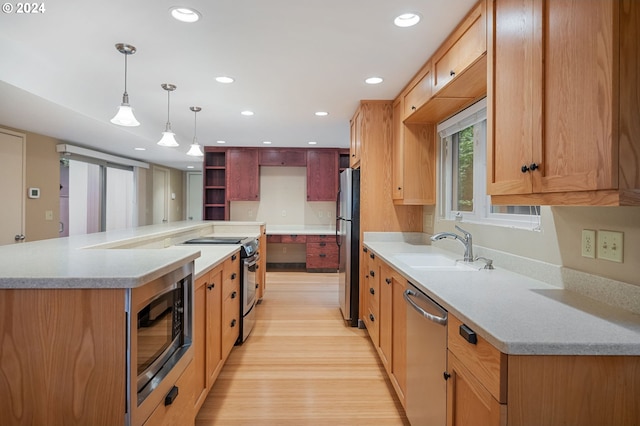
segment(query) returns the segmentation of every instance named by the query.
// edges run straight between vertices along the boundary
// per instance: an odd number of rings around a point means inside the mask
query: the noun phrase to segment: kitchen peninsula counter
[[[0,246],[0,289],[57,288],[135,288],[164,275],[190,262],[195,261],[195,278],[203,271],[210,268],[239,249],[238,245],[210,247],[178,245],[191,238],[214,234],[219,235],[258,236],[263,222],[184,221],[54,239]]]
[[[414,268],[399,260],[396,255],[402,253],[433,253],[456,259],[462,256],[428,244],[424,241],[403,240],[401,236],[395,238],[375,233],[365,234],[364,245],[447,310],[457,317],[504,354],[512,355],[640,355],[640,315],[603,303],[574,291],[567,290],[530,277],[506,270],[497,262],[494,270],[464,271],[439,271]],[[479,262],[478,267],[482,268],[485,263]]]

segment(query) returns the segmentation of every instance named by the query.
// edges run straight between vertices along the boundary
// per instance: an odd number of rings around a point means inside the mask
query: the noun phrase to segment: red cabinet
[[[258,149],[237,148],[227,149],[227,156],[226,160],[227,168],[227,201],[255,201],[259,200],[259,174]]]
[[[306,149],[261,149],[259,153],[259,162],[260,166],[276,166],[299,167],[306,167]]]
[[[307,201],[335,201],[337,196],[338,186],[338,151],[331,149],[316,149],[307,151]]]

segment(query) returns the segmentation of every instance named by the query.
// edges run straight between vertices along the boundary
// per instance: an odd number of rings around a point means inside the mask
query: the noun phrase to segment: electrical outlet
[[[287,250],[286,246],[283,246],[282,249],[282,253],[286,253],[287,251]]]
[[[623,232],[607,231],[598,231],[598,245],[597,252],[598,258],[621,263],[623,262]]]
[[[281,215],[283,216],[281,217],[286,217],[287,215],[287,214],[286,210],[282,210]]]
[[[45,220],[50,221],[54,220],[53,219],[53,211],[51,210],[46,210],[45,213]]]
[[[595,258],[596,246],[596,230],[582,229],[582,234],[581,253],[583,257],[591,258]]]

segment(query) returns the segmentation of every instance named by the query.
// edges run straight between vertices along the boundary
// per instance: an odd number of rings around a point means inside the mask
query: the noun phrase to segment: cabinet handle
[[[370,257],[371,259],[375,259],[375,254],[374,253],[370,253]]]
[[[326,243],[324,242],[322,242],[320,243],[319,244],[320,247],[325,247],[326,245]]]
[[[467,326],[465,324],[461,324],[459,328],[459,334],[467,341],[472,344],[477,344],[477,336],[475,332]]]
[[[526,164],[521,167],[521,172],[523,173],[527,173],[529,170],[529,168]]]
[[[374,318],[373,314],[369,314],[369,318],[373,323],[375,320],[375,316]]]
[[[237,297],[237,292],[235,291],[233,291],[231,295],[231,298],[234,299]]]
[[[444,379],[447,380],[451,377],[451,374],[445,371],[443,374]]]
[[[368,252],[368,248],[366,247],[364,247],[363,250],[364,253],[367,253]]]
[[[355,153],[351,155],[351,157],[355,157]]]
[[[536,163],[531,163],[530,165],[526,165],[526,164],[521,167],[521,172],[524,173],[528,172],[529,171],[534,171],[540,168],[540,166]]]
[[[534,171],[539,168],[539,165],[535,163],[531,163],[531,165],[529,167],[531,171]]]
[[[401,190],[402,190],[402,187],[399,187],[396,189]]]
[[[260,288],[259,287],[259,283],[256,283],[255,286],[256,289]]]
[[[237,321],[235,320],[237,319],[233,319],[230,324],[230,325],[232,328],[235,327]]]
[[[179,388],[177,386],[173,386],[169,393],[165,396],[164,405],[167,406],[171,405],[175,400],[177,397],[179,392]]]
[[[320,258],[325,258],[327,255],[323,253],[322,253],[320,254],[319,255]]]
[[[237,255],[235,254],[234,253],[231,257],[231,260],[234,261],[237,259]]]
[[[370,294],[375,295],[375,291],[374,288],[370,288]]]
[[[454,70],[450,70],[450,76],[452,76],[452,77],[456,75],[454,74],[456,74]]]
[[[385,280],[387,284],[391,284],[392,282],[391,278],[386,278]]]
[[[235,280],[237,276],[237,275],[236,273],[232,273],[231,276],[231,280]]]
[[[373,270],[369,270],[371,271],[369,272],[371,277],[375,277],[375,272]]]
[[[213,284],[207,285],[207,289],[210,290],[211,290],[215,287],[215,283],[211,283]]]
[[[411,110],[415,111],[417,109],[416,106],[411,106]]]

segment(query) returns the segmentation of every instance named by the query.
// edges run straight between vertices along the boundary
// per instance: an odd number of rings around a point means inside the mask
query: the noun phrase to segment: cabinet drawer
[[[193,395],[191,391],[191,382],[193,381],[195,370],[194,363],[192,360],[175,384],[177,392],[173,401],[170,405],[165,405],[163,401],[158,405],[144,424],[144,426],[168,426],[178,424],[185,425],[194,425],[195,415],[193,408]]]
[[[453,315],[449,314],[448,319],[448,348],[460,361],[480,382],[492,395],[495,399],[502,403],[506,403],[507,377],[507,355],[500,352],[492,345],[480,336],[476,336],[477,342],[473,344],[466,340],[461,334],[461,327],[463,323]]]
[[[329,235],[307,235],[306,238],[306,242],[309,243],[322,243],[320,242],[331,243],[336,244],[336,238],[335,234],[331,234]]]
[[[442,47],[434,56],[433,63],[433,93],[434,95],[478,59],[486,52],[486,2],[481,2],[466,18]]]
[[[367,328],[368,333],[376,349],[379,345],[379,321],[378,314],[377,310],[374,310],[369,307],[368,306],[364,320]]]
[[[282,235],[281,238],[281,243],[306,243],[306,235],[302,235],[292,234],[290,235]]]
[[[229,352],[234,345],[239,335],[239,322],[240,308],[239,297],[234,298],[228,298],[223,303],[222,334],[222,344],[223,358],[226,358]]]
[[[282,235],[267,235],[267,242],[270,243],[281,243],[282,241]]]
[[[338,245],[333,241],[327,241],[329,242],[311,243],[307,242],[306,247],[307,252],[307,256],[311,255],[316,256],[320,254],[330,255],[333,256],[334,254],[337,259],[338,253]]]
[[[319,251],[320,252],[311,253],[307,250],[306,261],[306,269],[338,269],[339,263],[338,255],[337,251],[332,253]]]
[[[422,106],[431,98],[432,92],[431,63],[427,63],[421,77],[404,96],[404,113],[403,117],[406,118]]]

